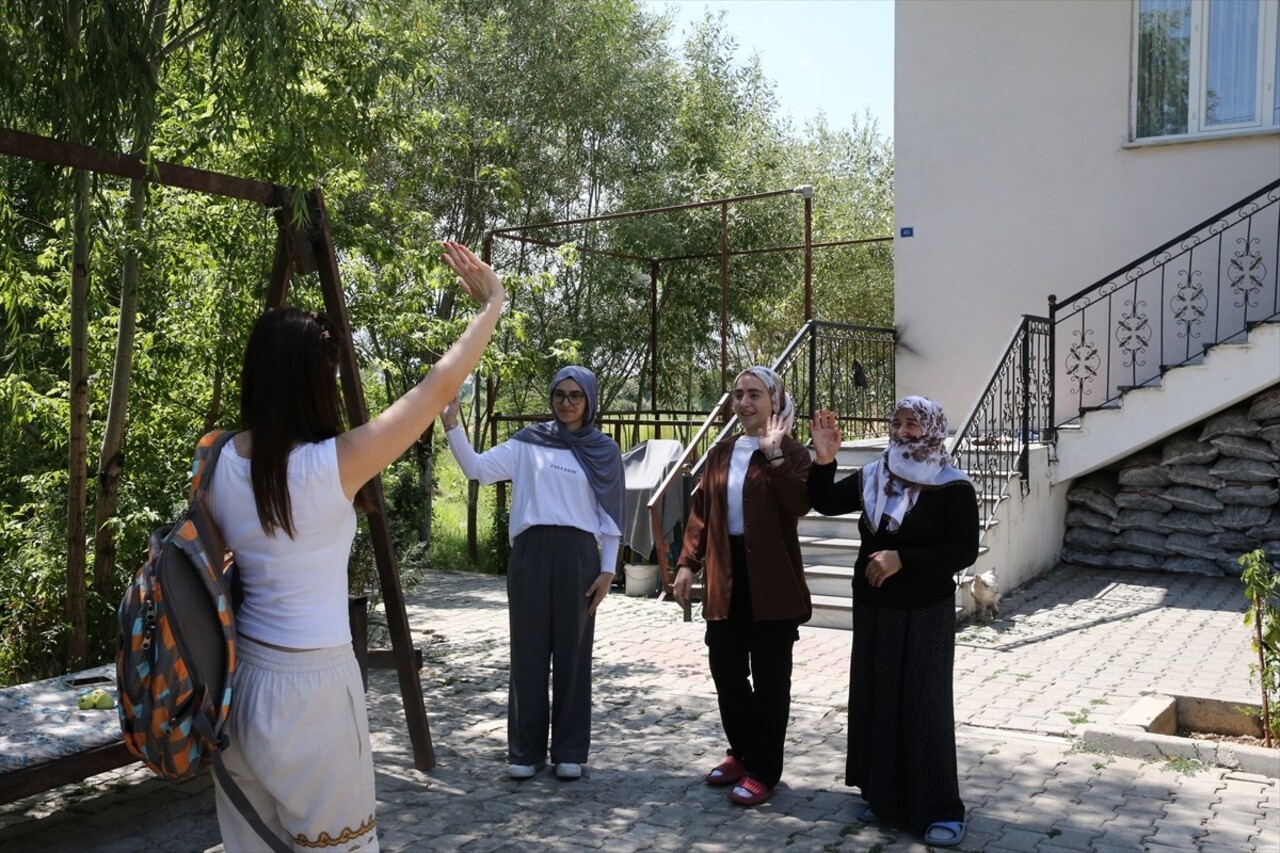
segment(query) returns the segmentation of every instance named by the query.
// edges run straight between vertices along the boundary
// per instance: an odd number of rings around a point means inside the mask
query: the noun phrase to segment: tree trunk
[[[90,173],[79,169],[74,175],[73,218],[74,243],[72,260],[70,306],[70,401],[68,509],[67,524],[67,607],[71,633],[68,654],[68,666],[72,672],[87,666],[88,628],[86,593],[86,544],[85,527],[87,507],[88,367],[87,351],[89,266],[89,229]]]
[[[422,438],[414,444],[413,450],[418,471],[422,500],[422,513],[419,519],[419,536],[424,548],[430,547],[434,489],[434,455],[432,451],[432,444],[436,421],[433,421]]]
[[[140,273],[139,255],[147,197],[147,182],[133,179],[130,186],[130,218],[128,230],[130,240],[123,266],[117,339],[108,412],[97,472],[98,491],[95,506],[94,541],[94,586],[98,594],[109,600],[114,597],[114,581],[116,557],[115,527],[112,522],[117,510],[119,481],[124,469],[124,448],[128,395],[131,383],[131,369],[137,310],[137,295]]]
[[[135,180],[130,183],[129,219],[126,229],[129,238],[123,263],[118,330],[107,419],[97,470],[98,493],[95,504],[94,543],[94,585],[98,594],[109,600],[113,599],[116,556],[115,526],[112,522],[117,512],[119,483],[125,464],[124,450],[133,348],[135,337],[143,228],[148,198],[146,180]],[[168,0],[156,0],[149,5],[148,12],[151,22],[151,79],[157,79],[163,56],[162,43],[168,19]],[[154,127],[154,95],[152,109],[139,111],[135,154],[145,161]]]
[[[211,431],[217,427],[221,419],[221,404],[224,387],[224,371],[222,359],[218,359],[215,365],[213,381],[213,391],[209,407],[202,425],[202,435]],[[193,453],[195,445],[193,441],[192,447]]]
[[[88,369],[87,346],[88,335],[89,243],[89,209],[91,198],[91,176],[87,171],[77,170],[72,175],[72,216],[73,244],[70,289],[70,329],[67,552],[67,618],[69,625],[68,666],[73,672],[86,666],[88,643],[88,621],[86,591],[86,548],[85,533],[87,490]],[[81,0],[68,0],[63,25],[64,46],[63,87],[64,118],[70,139],[78,142],[84,134],[84,106],[80,84],[83,72],[83,52],[80,45],[83,11]]]

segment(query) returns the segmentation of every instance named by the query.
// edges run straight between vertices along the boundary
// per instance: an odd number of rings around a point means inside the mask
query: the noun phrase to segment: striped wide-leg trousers
[[[509,763],[534,766],[547,760],[549,728],[551,763],[586,763],[591,739],[591,676],[594,617],[588,615],[590,600],[585,594],[600,573],[600,553],[595,535],[577,528],[557,526],[534,526],[522,532],[513,543],[507,578],[510,624],[510,665],[508,715]],[[552,696],[548,701],[548,681]]]

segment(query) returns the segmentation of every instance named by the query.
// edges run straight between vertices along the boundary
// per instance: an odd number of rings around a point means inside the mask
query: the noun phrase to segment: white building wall
[[[895,241],[895,314],[901,342],[897,357],[897,394],[925,394],[939,399],[955,428],[975,403],[1021,314],[1046,315],[1048,293],[1067,298],[1280,175],[1280,135],[1128,148],[1133,6],[1126,0],[946,0],[899,0],[896,6],[895,81],[895,229],[914,228],[914,236]]]

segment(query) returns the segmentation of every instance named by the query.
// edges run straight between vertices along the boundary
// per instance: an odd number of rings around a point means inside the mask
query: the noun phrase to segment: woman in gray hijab
[[[512,550],[507,575],[510,621],[510,669],[508,711],[509,777],[527,780],[547,764],[550,729],[549,757],[559,779],[579,779],[589,754],[591,719],[591,664],[595,613],[613,581],[621,539],[623,504],[623,470],[619,446],[594,426],[598,402],[596,377],[584,367],[568,366],[555,373],[548,396],[555,419],[523,428],[510,439],[478,455],[457,423],[458,403],[456,397],[441,414],[449,445],[464,475],[483,484],[512,481],[509,533]]]

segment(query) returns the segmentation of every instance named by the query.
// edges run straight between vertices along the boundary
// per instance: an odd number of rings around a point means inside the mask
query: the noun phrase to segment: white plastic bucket
[[[657,591],[658,566],[654,564],[626,564],[624,567],[626,596],[635,597],[645,597],[654,595]]]

